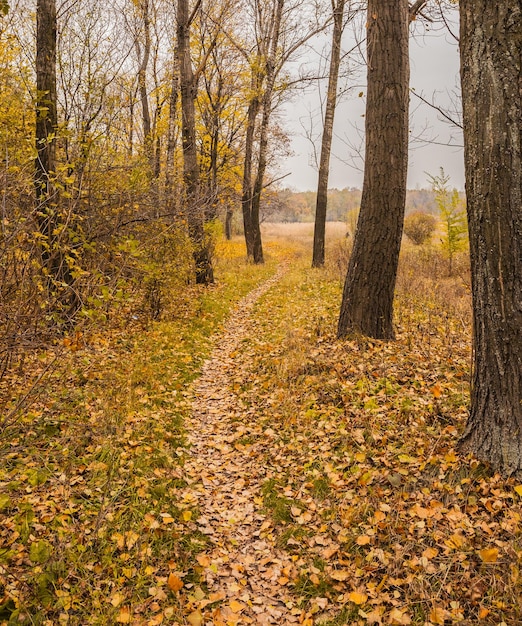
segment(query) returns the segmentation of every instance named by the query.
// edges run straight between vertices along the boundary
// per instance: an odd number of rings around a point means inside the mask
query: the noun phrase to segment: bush
[[[429,239],[435,230],[437,223],[436,217],[420,211],[416,211],[405,218],[404,225],[404,232],[415,245],[421,245]]]

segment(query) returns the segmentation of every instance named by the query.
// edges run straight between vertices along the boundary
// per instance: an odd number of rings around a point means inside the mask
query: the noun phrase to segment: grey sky
[[[436,174],[441,166],[451,178],[450,184],[460,189],[464,188],[464,176],[463,151],[461,147],[448,147],[445,143],[462,144],[461,134],[457,129],[441,119],[441,115],[412,95],[410,105],[410,133],[411,137],[408,182],[408,188],[429,186],[426,173]],[[458,48],[455,40],[444,29],[420,33],[410,39],[411,75],[410,86],[430,102],[434,99],[439,106],[451,108],[458,83]],[[365,86],[353,89],[337,107],[335,123],[335,136],[330,171],[330,187],[362,187],[362,159],[353,148],[361,145],[363,135],[365,99],[358,96]],[[317,170],[311,166],[313,149],[303,130],[303,124],[309,128],[309,110],[317,110],[317,94],[303,95],[287,106],[284,122],[286,128],[290,130],[294,155],[281,163],[281,174],[291,173],[281,184],[299,190],[314,190],[317,183]],[[320,133],[322,125],[317,117],[316,124]],[[357,83],[365,80],[363,71]]]

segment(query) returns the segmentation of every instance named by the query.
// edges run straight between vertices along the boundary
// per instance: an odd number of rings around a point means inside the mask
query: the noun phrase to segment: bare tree
[[[473,370],[470,417],[460,444],[463,450],[472,452],[504,474],[522,476],[522,175],[522,6],[520,0],[501,0],[493,3],[486,0],[460,0],[460,43],[464,130],[466,187],[471,259],[473,308]]]
[[[288,61],[316,34],[324,29],[326,24],[319,19],[316,11],[317,7],[308,7],[300,0],[292,3],[288,0],[273,0],[269,3],[253,0],[254,24],[256,43],[254,49],[241,48],[250,66],[250,92],[247,119],[243,181],[242,206],[245,237],[248,257],[256,263],[264,263],[259,216],[261,199],[267,165],[271,118],[276,105],[275,96],[283,90],[278,87],[278,82]],[[303,29],[303,15],[311,9],[314,16],[309,22]],[[254,150],[254,143],[257,137],[257,151]]]
[[[318,179],[314,232],[312,267],[323,267],[325,259],[325,235],[330,158],[332,142],[335,112],[337,101],[337,88],[341,56],[341,46],[344,27],[344,13],[346,0],[332,0],[333,29],[328,86],[326,100]]]

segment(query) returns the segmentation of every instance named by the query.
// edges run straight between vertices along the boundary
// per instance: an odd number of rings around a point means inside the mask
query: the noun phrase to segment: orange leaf
[[[367,535],[361,535],[357,537],[356,542],[357,545],[362,546],[366,545],[370,543],[370,537]]]
[[[484,563],[493,563],[497,562],[499,554],[498,548],[485,548],[477,552]]]
[[[231,610],[235,613],[238,613],[245,609],[245,605],[235,600],[232,600],[229,605]]]
[[[211,560],[209,556],[204,554],[200,554],[195,558],[202,567],[209,567],[211,563]]]
[[[176,592],[181,590],[184,585],[183,581],[174,573],[172,571],[169,575],[168,580],[167,582],[168,586],[171,590]]]
[[[361,605],[365,603],[368,599],[368,596],[364,593],[354,591],[348,594],[348,600],[352,602],[357,605]]]
[[[131,615],[130,608],[128,607],[122,607],[122,608],[119,613],[116,617],[116,622],[121,623],[130,623],[131,621]]]
[[[431,388],[431,392],[435,399],[441,397],[442,393],[442,390],[439,384],[437,383]]]
[[[429,617],[430,621],[434,624],[438,624],[443,625],[445,622],[447,615],[447,611],[440,607],[435,607],[431,609]]]

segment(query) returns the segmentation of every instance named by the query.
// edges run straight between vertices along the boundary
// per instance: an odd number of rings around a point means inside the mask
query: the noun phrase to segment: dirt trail
[[[250,430],[245,415],[248,409],[240,405],[231,388],[232,376],[240,362],[240,368],[248,367],[248,355],[241,354],[241,343],[256,329],[251,314],[255,302],[280,279],[285,270],[283,265],[276,274],[247,295],[234,310],[195,387],[192,417],[188,427],[191,453],[185,467],[188,474],[197,480],[189,486],[189,497],[196,499],[200,514],[197,521],[198,529],[210,538],[213,544],[211,550],[200,557],[211,598],[223,598],[216,610],[217,603],[203,609],[204,624],[297,624],[301,611],[294,604],[285,586],[291,576],[293,564],[289,555],[275,547],[262,512],[261,485],[265,479],[266,469],[262,466],[263,450],[269,443],[270,435],[254,444],[244,443]]]

